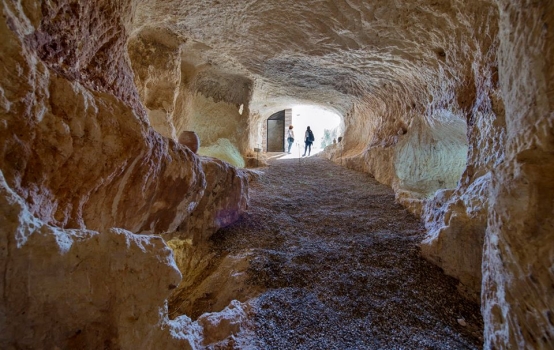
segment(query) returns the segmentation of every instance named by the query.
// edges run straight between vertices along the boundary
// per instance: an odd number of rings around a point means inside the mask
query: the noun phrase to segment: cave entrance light
[[[301,157],[304,152],[304,135],[308,125],[313,133],[315,138],[310,155],[312,156],[322,151],[326,145],[332,144],[334,138],[336,139],[342,135],[342,119],[340,115],[335,112],[320,107],[307,105],[292,106],[292,124],[294,127],[295,140],[291,150],[291,154],[287,154],[279,159],[288,159]],[[285,125],[285,130],[288,129],[289,125]],[[285,144],[287,144],[285,135]]]

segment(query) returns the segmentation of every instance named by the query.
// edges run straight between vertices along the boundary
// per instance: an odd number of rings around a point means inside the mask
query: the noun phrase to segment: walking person
[[[311,152],[311,148],[312,144],[315,140],[313,133],[310,128],[310,126],[308,126],[306,131],[305,134],[304,143],[305,141],[305,150],[303,156],[302,154],[303,157],[306,156],[306,151],[308,152],[308,156],[309,156]]]
[[[288,150],[288,154],[292,153],[291,152],[291,147],[294,141],[294,138],[293,125],[290,125],[287,132]]]

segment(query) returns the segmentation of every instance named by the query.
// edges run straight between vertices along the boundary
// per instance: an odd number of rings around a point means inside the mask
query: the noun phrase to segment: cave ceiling
[[[443,1],[421,0],[411,1],[323,0],[187,0],[161,1],[149,0],[137,4],[131,36],[147,28],[157,28],[172,33],[181,43],[182,59],[197,66],[208,65],[223,72],[246,76],[254,82],[253,96],[250,108],[265,113],[297,104],[314,104],[329,108],[343,114],[349,111],[356,102],[369,98],[386,99],[391,87],[401,94],[412,94],[427,82],[436,78],[436,72],[457,64],[463,67],[463,50],[473,50],[472,36],[487,25],[487,14],[492,4],[481,1]]]

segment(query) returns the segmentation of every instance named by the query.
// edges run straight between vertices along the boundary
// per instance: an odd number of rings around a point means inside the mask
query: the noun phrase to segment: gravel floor
[[[300,160],[296,159],[273,160],[260,180],[251,184],[249,211],[242,219],[212,236],[213,247],[224,255],[252,249],[255,254],[250,263],[249,284],[266,288],[265,292],[253,301],[251,319],[253,339],[240,339],[240,335],[224,348],[244,348],[247,342],[251,349],[481,349],[483,325],[478,305],[465,300],[456,290],[457,281],[443,274],[441,270],[419,256],[418,242],[422,240],[424,230],[422,224],[395,201],[393,191],[365,174],[340,167],[323,158],[311,157]]]

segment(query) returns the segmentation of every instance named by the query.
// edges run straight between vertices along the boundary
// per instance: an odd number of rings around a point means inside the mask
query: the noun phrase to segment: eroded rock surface
[[[501,9],[499,69],[505,73],[500,76],[506,114],[506,127],[505,160],[493,170],[490,191],[490,204],[483,258],[483,314],[485,321],[485,329],[490,347],[499,346],[510,348],[551,348],[554,343],[554,295],[552,291],[554,279],[554,200],[553,174],[554,166],[554,136],[553,132],[554,114],[554,68],[551,63],[554,56],[554,4],[550,2],[533,4],[499,1]]]
[[[345,130],[341,147],[327,150],[328,157],[351,168],[366,171],[395,190],[397,200],[424,220],[428,234],[422,243],[423,255],[460,281],[460,287],[470,299],[481,297],[485,327],[485,348],[526,347],[548,348],[554,342],[553,293],[552,197],[553,61],[554,3],[547,1],[503,0],[333,1],[305,0],[259,1],[125,0],[93,2],[6,0],[0,4],[3,16],[0,22],[2,74],[0,88],[0,166],[8,188],[21,198],[29,215],[54,229],[92,230],[106,236],[115,227],[138,233],[162,234],[200,241],[235,219],[246,206],[246,175],[222,162],[199,157],[178,142],[178,135],[187,129],[200,135],[200,155],[215,156],[240,167],[257,163],[253,149],[259,146],[264,120],[276,111],[298,104],[317,105],[341,114]]]
[[[537,323],[529,337],[511,317],[521,312],[530,312],[533,318],[548,320],[544,310],[553,308],[552,300],[530,292],[517,292],[506,300],[495,284],[505,285],[513,276],[538,275],[543,277],[535,283],[522,277],[521,290],[542,290],[552,283],[553,273],[549,267],[552,251],[548,249],[541,252],[537,262],[526,253],[532,244],[528,240],[515,244],[514,239],[502,238],[508,227],[513,228],[507,237],[520,237],[527,229],[512,227],[524,211],[538,215],[534,205],[527,209],[511,206],[509,196],[495,194],[519,192],[520,185],[510,177],[520,174],[546,198],[553,196],[544,182],[553,179],[542,170],[553,157],[546,151],[552,124],[552,76],[549,63],[552,59],[551,17],[554,12],[550,3],[522,1],[426,1],[395,3],[380,1],[316,1],[246,2],[242,5],[213,1],[167,3],[152,1],[142,3],[134,21],[139,24],[164,23],[165,27],[187,38],[191,49],[188,54],[228,72],[240,72],[256,81],[251,103],[250,149],[256,144],[259,134],[254,126],[279,109],[298,103],[308,103],[324,106],[340,113],[344,117],[345,131],[341,152],[329,150],[330,157],[350,167],[372,173],[378,180],[394,187],[399,201],[425,221],[428,233],[422,244],[422,254],[461,282],[460,287],[471,298],[484,300],[484,311],[490,301],[504,311],[490,320],[490,329],[503,329],[501,337],[487,332],[487,347],[503,347],[518,339],[519,345],[541,339],[551,343],[553,324]],[[542,222],[553,215],[542,210],[531,226],[550,227]],[[529,159],[540,159],[541,169],[521,168]],[[545,246],[551,246],[552,237],[545,232],[538,240]],[[490,246],[498,240],[510,245],[510,251]],[[528,297],[536,301],[528,311],[520,303]],[[526,274],[518,271],[519,263],[531,266]],[[502,272],[492,268],[504,261]]]
[[[198,203],[190,203],[194,208],[187,220],[180,225],[172,236],[177,236],[183,239],[193,239],[193,243],[197,244],[205,241],[215,232],[220,228],[228,225],[237,220],[247,207],[248,203],[248,184],[249,178],[248,171],[234,168],[227,163],[221,160],[204,157],[200,160],[206,179],[206,186],[204,190],[205,194]]]
[[[247,200],[246,177],[222,162],[196,156],[187,148],[153,130],[134,84],[126,53],[127,28],[135,3],[127,1],[83,3],[52,2],[46,3],[6,1],[2,3],[3,19],[0,23],[0,33],[3,39],[0,60],[5,71],[0,91],[2,195],[2,251],[3,281],[1,347],[122,348],[196,348],[208,334],[185,315],[169,321],[165,301],[182,280],[171,251],[160,237],[135,234],[170,235],[191,221],[201,237],[209,236],[219,227],[229,223],[245,209]],[[193,222],[191,213],[201,209],[202,225]],[[198,206],[203,200],[212,207]]]
[[[140,4],[134,20],[136,39],[158,25],[182,40],[180,59],[187,62],[187,81],[195,110],[210,111],[210,117],[196,118],[191,113],[185,119],[192,130],[196,127],[206,130],[203,123],[220,114],[225,103],[240,104],[247,100],[250,117],[228,110],[225,123],[234,115],[232,125],[239,125],[249,118],[247,144],[225,135],[225,141],[205,135],[208,154],[242,165],[235,161],[234,146],[243,154],[256,147],[260,139],[260,125],[272,112],[300,103],[320,105],[341,114],[344,118],[345,132],[341,152],[330,156],[334,159],[341,157],[347,166],[372,173],[379,181],[391,185],[397,192],[399,201],[428,221],[429,234],[425,243],[424,254],[459,280],[476,300],[480,292],[482,244],[486,227],[487,206],[484,200],[478,207],[468,207],[469,214],[463,214],[465,207],[446,204],[446,210],[456,210],[457,221],[444,221],[432,199],[435,192],[441,189],[457,189],[451,202],[483,194],[470,192],[502,156],[503,110],[498,97],[498,72],[496,60],[498,9],[496,3],[486,1],[437,3],[432,1],[391,4],[385,1],[359,2],[286,2],[246,3],[242,6],[214,1],[161,3],[157,1],[147,1]],[[242,85],[241,76],[255,82],[251,98],[239,98]],[[461,232],[467,232],[467,255],[456,253],[456,241]],[[138,65],[150,61],[137,54]],[[233,94],[222,92],[233,84]],[[159,67],[153,57],[151,67]],[[452,244],[442,244],[452,238]]]
[[[47,225],[36,218],[28,211],[23,200],[10,190],[2,176],[0,180],[0,224],[2,228],[0,240],[1,252],[2,294],[0,330],[0,342],[3,348],[134,348],[138,343],[149,349],[157,346],[184,347],[190,346],[186,337],[181,339],[171,336],[165,301],[181,279],[170,250],[160,237],[139,235],[120,229],[112,229],[102,232],[86,230],[66,230]]]

